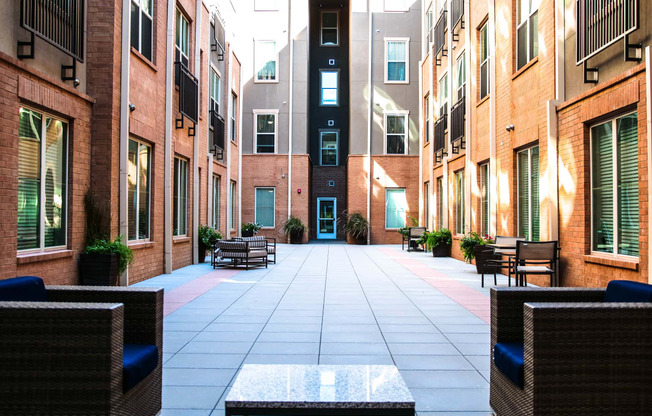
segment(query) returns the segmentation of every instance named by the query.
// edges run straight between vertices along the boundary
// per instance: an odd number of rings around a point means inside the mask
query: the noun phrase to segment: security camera
[[[129,105],[129,109],[132,113],[136,108],[136,106],[134,104],[130,103]]]
[[[73,82],[74,87],[76,87],[80,85],[80,80],[77,78],[75,78]]]
[[[512,124],[508,125],[505,127],[506,131],[512,131],[514,130],[514,126],[515,125]]]

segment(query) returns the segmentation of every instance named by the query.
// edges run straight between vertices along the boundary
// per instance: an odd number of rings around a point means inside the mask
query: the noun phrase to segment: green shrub
[[[221,233],[213,228],[207,225],[200,225],[198,231],[198,236],[199,240],[207,249],[211,250],[213,246],[218,240],[222,239]]]
[[[442,228],[429,233],[425,237],[425,242],[429,249],[440,246],[452,246],[452,234],[450,230],[446,228]]]
[[[482,236],[472,230],[469,234],[464,236],[460,241],[460,246],[462,251],[464,255],[465,260],[469,261],[475,258],[474,252],[475,245],[483,245],[495,242],[494,241],[493,238],[487,235]]]
[[[89,254],[119,254],[119,274],[122,274],[126,270],[128,265],[132,263],[134,258],[132,250],[122,241],[123,237],[124,236],[118,235],[114,241],[107,239],[97,239],[86,247],[84,253]]]
[[[252,234],[256,234],[262,227],[259,223],[250,222],[248,223],[243,223],[241,226],[241,231],[245,232],[246,231],[250,231],[254,233]]]
[[[370,227],[368,222],[366,218],[361,215],[358,211],[347,216],[347,220],[346,224],[345,229],[348,235],[357,240],[366,239]]]
[[[290,216],[283,226],[283,232],[287,235],[293,237],[297,237],[308,229],[303,223],[300,218],[294,216]]]

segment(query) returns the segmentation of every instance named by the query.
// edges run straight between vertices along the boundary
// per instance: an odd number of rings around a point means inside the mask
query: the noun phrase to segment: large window
[[[538,9],[540,0],[518,0],[517,54],[517,69],[521,69],[524,66],[531,60],[538,56]]]
[[[276,49],[276,41],[255,41],[255,56],[254,60],[255,66],[255,82],[277,82],[278,63]]]
[[[464,170],[460,170],[462,171],[455,172],[455,196],[456,200],[455,207],[455,232],[458,234],[465,234],[465,201],[464,174]]]
[[[230,185],[230,212],[229,225],[231,230],[235,230],[236,226],[236,182],[231,180]]]
[[[639,256],[639,175],[638,168],[639,158],[637,120],[637,114],[634,113],[591,127],[591,168],[592,202],[592,251],[618,255]]]
[[[128,149],[128,240],[144,240],[150,238],[150,178],[151,148],[147,145],[136,140],[130,139]]]
[[[465,63],[465,54],[461,53],[457,60],[456,66],[457,70],[457,74],[456,79],[457,83],[456,85],[457,97],[457,101],[461,100],[465,95],[466,76]]]
[[[439,177],[436,181],[437,191],[436,189],[437,195],[437,228],[439,229],[443,228],[444,224],[444,217],[445,213],[443,212],[444,206],[444,198],[443,191],[444,193],[443,181],[443,177]]]
[[[386,154],[407,154],[408,122],[408,114],[404,113],[398,114],[385,114],[385,128]]]
[[[177,8],[176,15],[176,33],[175,48],[176,54],[175,59],[177,62],[181,62],[187,67],[189,67],[189,22],[181,11]]]
[[[277,112],[261,111],[259,112],[254,109],[255,127],[255,153],[276,153],[275,143],[276,145],[277,124],[276,122]]]
[[[424,185],[424,212],[425,226],[429,228],[430,212],[430,182],[425,182]]]
[[[150,61],[152,60],[153,18],[152,0],[132,0],[131,7],[131,46],[137,50]]]
[[[321,145],[320,162],[322,166],[338,166],[338,131],[321,131],[320,133]]]
[[[23,107],[19,111],[18,168],[17,246],[17,250],[40,249],[65,246],[67,242],[66,236],[67,230],[66,222],[67,216],[67,168],[68,124],[51,116]]]
[[[439,116],[441,117],[447,114],[448,104],[448,74],[444,74],[440,79],[438,88],[439,98]]]
[[[535,241],[539,240],[540,221],[539,216],[539,148],[536,146],[522,151],[517,154],[518,184],[518,235],[525,237],[529,240]]]
[[[428,7],[425,17],[426,34],[425,35],[425,45],[428,49],[426,50],[429,51],[432,44],[434,40],[434,30],[433,32],[434,23],[433,6],[431,3]]]
[[[485,23],[480,30],[480,43],[479,41],[480,49],[480,98],[483,98],[489,94],[490,86],[489,54],[489,50],[488,23]]]
[[[385,228],[390,229],[397,229],[405,226],[407,203],[405,189],[401,188],[387,188],[385,196]]]
[[[424,113],[426,118],[425,121],[425,143],[429,143],[431,134],[432,116],[432,107],[431,103],[430,94],[428,94],[424,100]]]
[[[210,95],[210,100],[209,111],[213,111],[219,114],[220,100],[220,76],[216,70],[211,66],[210,73],[209,89]]]
[[[220,224],[220,211],[221,179],[219,175],[213,175],[212,190],[212,227],[218,231]]]
[[[489,168],[489,164],[486,163],[479,166],[480,180],[480,229],[482,235],[490,235],[490,208],[489,177],[490,173]]]
[[[339,29],[338,31],[339,11],[321,11],[321,35],[320,44],[323,46],[339,46]]]
[[[339,70],[320,70],[320,106],[339,106],[339,95],[338,91],[339,85]]]
[[[255,188],[255,222],[266,228],[275,228],[275,188],[271,187]]]
[[[409,83],[409,38],[385,38],[385,83]]]
[[[188,161],[179,158],[175,158],[174,163],[174,180],[173,209],[173,235],[178,236],[187,235],[187,193],[188,171]]]
[[[237,97],[235,93],[231,93],[231,99],[230,103],[231,107],[230,112],[230,129],[231,141],[236,142],[236,123],[237,101]]]

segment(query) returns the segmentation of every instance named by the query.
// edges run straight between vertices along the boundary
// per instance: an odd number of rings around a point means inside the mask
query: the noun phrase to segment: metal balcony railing
[[[465,98],[463,95],[459,101],[451,108],[451,126],[450,131],[451,143],[453,143],[453,153],[459,153],[460,148],[465,149],[465,112],[466,108],[465,103]],[[457,140],[461,140],[461,143],[457,144]]]
[[[194,136],[195,131],[195,126],[198,121],[198,81],[183,62],[177,61],[175,64],[175,70],[178,75],[179,97],[179,112],[181,113],[181,117],[176,120],[176,128],[183,128],[183,115],[193,123],[193,125],[189,127],[189,135]]]
[[[439,17],[434,29],[434,56],[437,57],[441,51],[443,56],[447,56],[447,50],[445,49],[446,41],[446,16],[447,10],[443,9]],[[441,64],[441,60],[436,58],[436,64],[439,65]]]
[[[462,18],[464,14],[464,0],[451,0],[451,33],[455,29],[460,22],[462,22]]]
[[[84,50],[84,0],[20,0],[20,26],[32,33],[30,42],[18,42],[19,50],[19,58],[34,58],[34,34],[78,61],[83,62]],[[21,50],[26,47],[31,48],[28,54]]]
[[[436,156],[436,160],[437,162],[441,161],[441,157],[445,150],[445,142],[446,144],[445,134],[447,126],[447,116],[448,115],[444,114],[437,119],[434,126],[434,145],[433,150]]]
[[[639,46],[637,45],[628,45],[626,37],[639,27],[639,0],[576,0],[577,33],[576,38],[576,64],[579,65],[621,39],[625,38],[626,55],[628,46]]]

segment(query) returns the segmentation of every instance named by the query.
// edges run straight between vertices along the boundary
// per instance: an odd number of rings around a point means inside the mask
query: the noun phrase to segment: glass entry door
[[[336,198],[317,198],[317,239],[336,239]]]

